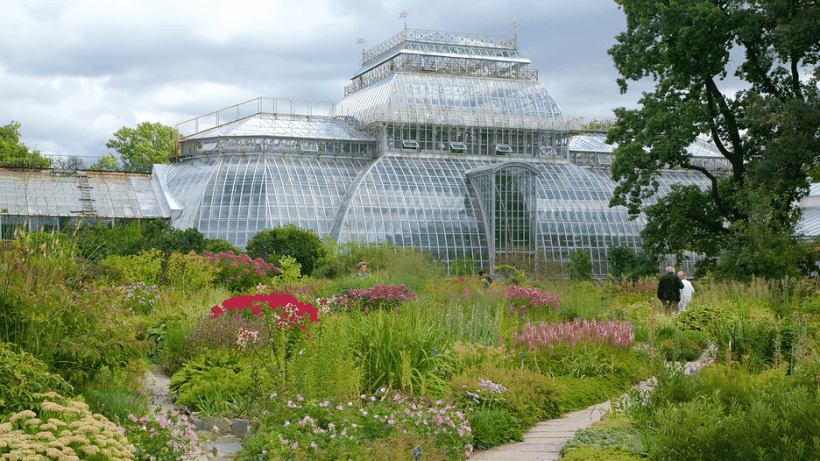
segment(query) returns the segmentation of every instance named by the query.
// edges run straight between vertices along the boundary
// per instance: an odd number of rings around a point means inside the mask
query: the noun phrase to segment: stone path
[[[484,461],[552,461],[559,460],[561,447],[573,437],[577,431],[584,429],[601,420],[607,412],[612,411],[611,402],[607,401],[582,410],[566,414],[562,418],[542,422],[537,424],[523,435],[525,441],[496,447],[487,450],[475,452],[470,459]],[[714,360],[715,348],[709,347],[700,358],[685,365],[684,371],[686,375],[691,375]],[[657,381],[653,377],[633,387],[643,390],[651,390]]]
[[[208,418],[200,423],[194,423],[197,428],[196,433],[200,440],[204,440],[205,452],[192,454],[186,457],[184,461],[232,461],[237,451],[242,450],[241,438],[233,434],[231,423],[223,418]],[[144,384],[149,397],[149,406],[154,410],[169,408],[174,408],[173,396],[170,392],[170,378],[162,374],[159,370],[149,371]],[[217,448],[218,452],[217,458],[210,454],[213,448]],[[219,429],[218,433],[210,429],[216,425]]]

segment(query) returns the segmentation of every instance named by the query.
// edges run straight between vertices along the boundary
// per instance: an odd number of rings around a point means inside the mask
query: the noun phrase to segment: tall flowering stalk
[[[211,308],[212,313],[211,317],[217,319],[229,312],[234,310],[234,316],[240,312],[243,317],[260,320],[261,324],[257,330],[242,327],[238,332],[236,342],[240,349],[249,349],[259,355],[259,348],[263,345],[261,340],[266,340],[276,356],[276,365],[284,363],[284,381],[288,381],[287,357],[289,348],[288,331],[297,328],[303,330],[307,328],[307,321],[316,322],[320,321],[317,310],[312,304],[299,301],[293,296],[289,295],[271,293],[262,295],[237,296],[224,301],[221,306],[216,305]],[[273,378],[272,366],[271,377]],[[265,306],[269,307],[263,310]]]
[[[525,314],[532,312],[542,312],[548,309],[559,309],[560,305],[560,296],[556,295],[549,291],[540,289],[532,286],[522,287],[513,284],[504,289],[504,296],[509,302],[509,313],[511,316]]]
[[[634,340],[634,334],[631,324],[626,322],[587,320],[576,320],[569,322],[549,323],[542,321],[537,324],[527,323],[520,334],[514,335],[514,340],[519,344],[524,344],[529,349],[545,346],[551,349],[555,346],[562,343],[568,343],[574,346],[579,343],[599,343],[622,347],[629,347]]]
[[[317,302],[324,312],[336,311],[361,311],[367,313],[377,310],[391,310],[400,311],[400,305],[405,301],[418,299],[416,293],[412,293],[404,284],[398,286],[390,285],[377,285],[371,288],[355,289],[351,289],[340,296],[332,298],[318,300]]]

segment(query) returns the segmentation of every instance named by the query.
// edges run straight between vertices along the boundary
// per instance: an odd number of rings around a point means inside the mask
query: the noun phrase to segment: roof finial
[[[519,24],[518,23],[518,22],[513,21],[515,22],[511,22],[509,25],[510,28],[514,28],[514,45],[517,50],[517,28]]]

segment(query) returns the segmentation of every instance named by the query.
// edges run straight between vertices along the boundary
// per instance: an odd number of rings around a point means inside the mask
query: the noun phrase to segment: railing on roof
[[[404,29],[399,33],[367,51],[363,52],[361,63],[362,66],[405,41],[425,41],[446,44],[474,46],[496,47],[501,48],[517,49],[516,39],[512,38],[495,36],[466,34],[424,30],[410,29]],[[435,40],[430,38],[435,36]]]
[[[612,127],[616,121],[615,117],[578,116],[577,116],[563,114],[566,121],[566,128],[569,133],[579,133],[593,131],[593,132],[598,131],[599,132],[606,131]]]
[[[175,127],[183,139],[189,136],[213,129],[232,122],[259,114],[274,114],[311,116],[315,115],[322,116],[328,116],[336,104],[331,102],[265,97],[260,97],[178,123]]]

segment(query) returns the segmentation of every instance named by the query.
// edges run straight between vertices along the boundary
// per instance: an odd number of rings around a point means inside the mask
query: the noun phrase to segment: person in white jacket
[[[694,293],[694,289],[691,283],[686,278],[686,273],[683,271],[679,271],[677,275],[680,277],[684,286],[680,291],[680,295],[679,310],[682,311],[686,310],[688,304],[691,300]]]

